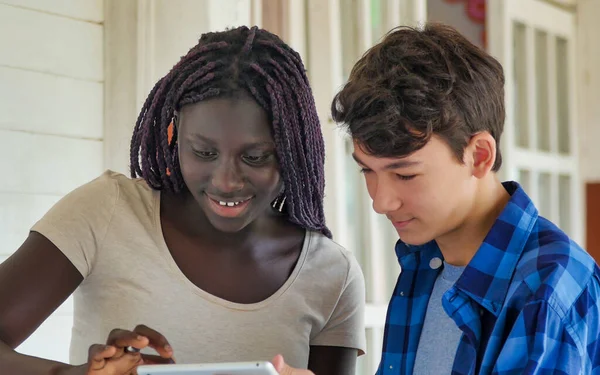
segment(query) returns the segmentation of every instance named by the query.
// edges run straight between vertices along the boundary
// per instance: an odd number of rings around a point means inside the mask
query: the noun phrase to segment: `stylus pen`
[[[140,351],[140,349],[130,346],[129,346],[124,349],[125,353],[139,353]],[[173,364],[175,364],[176,363],[174,359],[175,358],[169,358],[169,359],[168,363]]]

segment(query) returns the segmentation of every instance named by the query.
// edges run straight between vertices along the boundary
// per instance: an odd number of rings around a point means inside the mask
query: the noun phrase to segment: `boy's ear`
[[[492,171],[492,169],[495,163],[496,155],[496,142],[489,132],[481,132],[472,136],[465,150],[465,161],[470,165],[473,175],[477,178],[482,178]]]

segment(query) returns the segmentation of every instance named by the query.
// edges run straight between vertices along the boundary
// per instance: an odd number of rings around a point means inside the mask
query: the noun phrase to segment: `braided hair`
[[[255,27],[249,28],[245,26],[220,32],[203,33],[198,43],[174,66],[170,72],[158,81],[149,94],[138,117],[131,140],[130,163],[132,178],[142,177],[151,188],[178,193],[185,188],[178,157],[177,129],[173,124],[174,114],[184,106],[219,97],[233,97],[243,91],[247,91],[267,113],[270,121],[282,178],[285,188],[283,195],[286,203],[285,213],[289,221],[307,229],[320,231],[330,238],[331,234],[325,223],[323,204],[324,190],[324,142],[311,89],[299,54],[272,33]]]

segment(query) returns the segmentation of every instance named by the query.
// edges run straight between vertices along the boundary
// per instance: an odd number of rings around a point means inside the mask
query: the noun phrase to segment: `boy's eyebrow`
[[[385,165],[384,169],[387,170],[392,170],[397,169],[404,168],[420,164],[422,163],[419,161],[402,160],[398,160]],[[366,166],[366,164],[359,159],[354,153],[352,153],[352,157],[357,163],[361,165]]]

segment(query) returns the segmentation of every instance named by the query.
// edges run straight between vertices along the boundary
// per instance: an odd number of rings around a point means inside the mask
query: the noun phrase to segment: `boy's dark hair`
[[[423,147],[434,133],[447,142],[457,159],[462,162],[465,148],[471,136],[477,133],[487,131],[496,139],[497,154],[493,169],[497,172],[502,162],[499,146],[505,118],[504,95],[504,76],[502,67],[498,61],[470,42],[452,27],[439,24],[428,24],[421,30],[408,27],[399,27],[389,32],[380,43],[371,48],[355,65],[345,86],[335,97],[332,104],[332,118],[347,128],[351,136],[371,155],[383,157],[402,157],[407,156]]]
[[[157,82],[145,102],[136,123],[131,142],[131,177],[143,177],[151,188],[177,192],[185,188],[179,165],[177,145],[177,127],[173,125],[174,116],[183,106],[219,97],[235,97],[245,91],[267,112],[272,128],[280,170],[285,189],[286,213],[290,221],[308,229],[320,231],[331,237],[330,231],[326,226],[323,206],[324,190],[324,142],[311,89],[300,56],[277,36],[257,27],[249,28],[245,26],[221,32],[207,33],[201,36],[199,43],[188,52],[172,69],[169,73]]]

